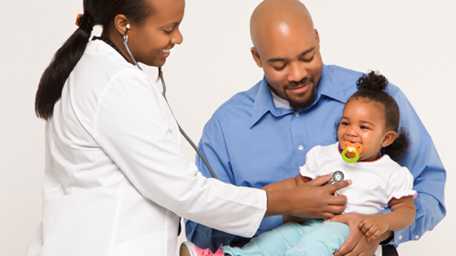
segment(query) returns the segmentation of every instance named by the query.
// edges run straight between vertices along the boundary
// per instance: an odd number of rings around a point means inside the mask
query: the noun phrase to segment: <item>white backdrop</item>
[[[449,212],[445,220],[433,231],[428,233],[418,242],[410,242],[400,247],[401,255],[450,255],[456,240],[452,232],[456,224],[455,206],[456,200],[456,179],[452,172],[456,167],[455,151],[452,146],[456,144],[455,93],[454,71],[456,67],[456,19],[453,15],[456,5],[454,1],[444,0],[427,1],[359,0],[332,1],[326,0],[306,1],[320,34],[322,53],[325,63],[341,65],[363,71],[372,69],[381,71],[407,94],[432,136],[448,172],[448,180],[446,188],[446,200]],[[41,195],[40,191],[43,173],[43,122],[34,117],[33,104],[35,92],[39,78],[54,52],[75,28],[74,23],[76,14],[81,12],[81,1],[48,0],[44,1],[2,1],[0,57],[0,176],[0,255],[11,256],[23,255],[40,219]],[[256,67],[249,54],[250,43],[248,29],[249,15],[259,0],[204,1],[187,1],[186,15],[182,28],[185,43],[174,50],[165,68],[169,91],[169,98],[180,121],[194,139],[198,140],[203,126],[217,106],[236,92],[247,89],[263,76],[260,70]],[[187,149],[189,159],[193,159],[193,153]]]

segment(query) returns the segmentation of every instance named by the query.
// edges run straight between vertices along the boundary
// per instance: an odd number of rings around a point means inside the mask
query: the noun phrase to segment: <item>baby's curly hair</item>
[[[387,154],[395,161],[400,161],[404,155],[408,147],[409,143],[408,137],[404,129],[399,129],[400,119],[400,111],[397,103],[394,98],[385,91],[388,85],[388,81],[382,74],[372,71],[360,77],[357,82],[358,91],[353,94],[349,99],[348,102],[352,100],[361,98],[371,100],[381,104],[384,106],[384,113],[386,125],[386,128],[398,132],[399,136],[392,144],[382,149],[382,153]]]

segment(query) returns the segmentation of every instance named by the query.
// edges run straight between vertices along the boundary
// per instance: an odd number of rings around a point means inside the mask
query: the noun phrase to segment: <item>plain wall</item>
[[[454,145],[456,141],[455,101],[456,37],[454,12],[456,5],[454,1],[440,0],[431,1],[355,0],[335,1],[315,0],[306,1],[320,34],[322,55],[326,64],[336,64],[362,71],[379,70],[405,92],[432,136],[448,173],[446,189],[447,217],[431,232],[426,233],[420,241],[407,243],[400,247],[401,255],[447,255],[451,253],[455,240],[452,230],[456,225],[455,207],[456,199],[456,178],[452,173],[456,166]],[[0,255],[11,256],[24,255],[27,247],[39,222],[41,211],[41,189],[43,173],[44,122],[34,116],[33,104],[35,91],[41,74],[56,50],[76,28],[74,24],[76,15],[81,12],[81,1],[48,0],[44,1],[10,1],[2,3],[0,57],[0,143]],[[216,108],[236,92],[247,89],[262,77],[262,72],[255,65],[249,53],[250,43],[248,28],[249,16],[259,0],[201,1],[187,1],[186,16],[182,25],[184,44],[175,48],[164,69],[169,89],[168,97],[178,118],[194,140],[198,141],[203,126]],[[188,148],[188,159],[193,159],[194,155]]]

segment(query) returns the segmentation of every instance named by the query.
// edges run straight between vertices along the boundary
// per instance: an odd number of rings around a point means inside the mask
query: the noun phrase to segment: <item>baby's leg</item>
[[[349,227],[342,223],[330,221],[321,222],[319,225],[313,225],[313,229],[311,232],[307,232],[301,239],[294,247],[289,249],[285,254],[285,256],[332,256],[335,251],[339,249],[341,245],[345,242],[349,234]]]
[[[295,246],[299,242],[306,231],[301,224],[293,223],[288,223],[270,231],[264,233],[253,239],[247,244],[241,248],[235,247],[223,246],[223,252],[228,255],[235,256],[283,256],[288,249]]]

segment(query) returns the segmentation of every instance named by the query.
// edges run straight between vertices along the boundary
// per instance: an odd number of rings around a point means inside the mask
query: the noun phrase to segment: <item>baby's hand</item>
[[[389,225],[382,216],[366,216],[359,224],[359,228],[361,231],[366,237],[369,242],[376,240],[377,240],[381,237],[380,236],[389,231],[390,227]]]

